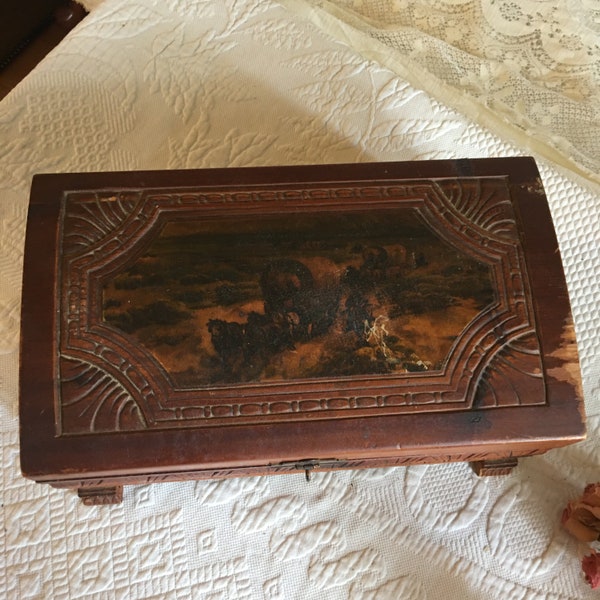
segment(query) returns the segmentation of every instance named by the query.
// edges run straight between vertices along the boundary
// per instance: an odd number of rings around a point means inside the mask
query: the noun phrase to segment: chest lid
[[[43,477],[62,469],[101,472],[108,469],[171,469],[202,465],[265,464],[303,458],[377,457],[407,452],[511,443],[567,443],[583,437],[579,375],[570,309],[558,248],[541,181],[532,158],[188,171],[42,175],[34,179],[28,225],[23,290],[21,408],[23,469]]]

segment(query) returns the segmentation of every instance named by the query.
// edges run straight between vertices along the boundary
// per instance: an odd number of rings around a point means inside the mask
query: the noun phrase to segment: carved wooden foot
[[[494,460],[486,460],[471,462],[471,466],[477,475],[482,476],[489,476],[508,475],[518,463],[518,458],[509,458]]]
[[[114,486],[110,487],[88,487],[78,488],[78,495],[85,505],[96,505],[119,504],[122,502],[123,496],[123,486]]]

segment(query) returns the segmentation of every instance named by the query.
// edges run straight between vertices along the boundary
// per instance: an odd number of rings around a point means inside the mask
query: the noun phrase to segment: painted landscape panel
[[[160,363],[177,387],[189,389],[243,383],[436,371],[442,369],[455,339],[472,319],[495,299],[490,268],[439,239],[412,208],[247,216],[225,216],[187,222],[175,221],[167,223],[144,254],[133,264],[103,284],[103,321],[141,343]]]

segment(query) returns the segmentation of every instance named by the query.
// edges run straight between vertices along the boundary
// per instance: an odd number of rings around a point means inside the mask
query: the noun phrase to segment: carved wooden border
[[[62,308],[55,327],[59,333],[57,434],[64,435],[106,432],[288,421],[292,419],[347,417],[456,410],[545,403],[545,385],[525,263],[506,179],[499,177],[344,184],[263,185],[232,188],[173,189],[69,193],[62,200],[61,217],[58,305]],[[325,380],[301,380],[279,384],[243,385],[196,389],[175,389],[167,374],[150,353],[101,321],[102,281],[124,269],[142,254],[167,221],[217,215],[262,214],[286,211],[336,211],[365,210],[391,207],[415,209],[436,234],[454,247],[489,265],[494,275],[496,302],[478,315],[461,333],[442,372]],[[533,388],[535,393],[522,394],[521,390]]]

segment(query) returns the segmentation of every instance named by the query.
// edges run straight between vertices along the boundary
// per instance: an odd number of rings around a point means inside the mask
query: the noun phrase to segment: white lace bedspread
[[[530,153],[531,149],[508,131],[504,141],[483,127],[475,102],[457,108],[474,111],[463,115],[434,88],[427,93],[400,76],[401,53],[390,63],[369,57],[368,44],[348,34],[347,23],[334,23],[331,10],[317,13],[298,0],[108,0],[88,3],[92,14],[0,104],[0,435],[2,467],[0,546],[0,596],[12,599],[36,598],[285,599],[595,599],[580,571],[581,547],[560,528],[561,509],[590,481],[600,480],[600,196],[593,180],[598,151],[573,136],[565,147],[563,135],[543,137],[537,156],[555,222],[572,301],[581,360],[589,430],[589,441],[524,460],[510,477],[479,479],[463,464],[315,474],[310,484],[300,475],[129,487],[122,506],[93,508],[83,507],[74,494],[23,480],[19,472],[17,393],[20,287],[26,212],[32,173],[51,172],[183,168],[499,156]],[[598,13],[592,0],[588,0],[587,22],[576,26],[550,6],[585,5],[585,0],[525,2],[547,28],[563,28],[573,48],[591,47],[598,59]],[[433,2],[424,5],[461,8],[489,5],[490,26],[499,32],[499,18],[520,16],[516,2]],[[527,52],[515,49],[515,62],[532,59]],[[393,0],[371,3],[386,8]],[[472,31],[474,41],[487,31]],[[551,11],[557,21],[543,21]]]

